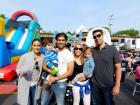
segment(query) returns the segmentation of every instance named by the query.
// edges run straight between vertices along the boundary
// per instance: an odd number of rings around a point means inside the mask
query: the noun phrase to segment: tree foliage
[[[0,17],[1,17],[5,19],[5,15],[2,13],[1,12]]]
[[[114,35],[122,35],[123,34],[128,35],[132,37],[137,37],[139,35],[139,31],[134,29],[126,29],[128,30],[124,30],[116,32]]]

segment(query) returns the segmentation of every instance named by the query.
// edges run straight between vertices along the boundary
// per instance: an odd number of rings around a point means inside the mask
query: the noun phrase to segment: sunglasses
[[[75,47],[75,50],[78,50],[83,51],[83,48],[81,48]]]
[[[35,65],[35,69],[38,70],[39,70],[38,60],[37,62],[36,60]]]
[[[92,37],[95,39],[98,37],[98,38],[101,37],[102,34],[98,34],[98,35]]]
[[[56,40],[60,42],[61,40],[62,42],[67,41],[62,39],[62,40],[57,39],[59,40]]]

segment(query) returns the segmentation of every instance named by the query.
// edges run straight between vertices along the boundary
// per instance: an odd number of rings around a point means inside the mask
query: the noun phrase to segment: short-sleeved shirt
[[[112,87],[114,83],[115,66],[115,64],[120,63],[121,63],[121,59],[120,59],[118,50],[114,47],[110,45],[106,44],[105,44],[104,48],[101,49],[101,50],[97,47],[96,46],[93,50],[93,56],[95,63],[95,69],[92,76],[91,81],[93,83],[97,85],[97,86],[104,87]]]
[[[73,52],[71,52],[67,49],[62,50],[64,51],[58,52],[58,67],[59,71],[57,75],[61,75],[65,73],[66,73],[68,68],[67,69],[67,64],[73,61],[74,61],[74,55],[71,53]],[[59,80],[58,82],[65,81],[68,79],[61,79],[63,80]]]

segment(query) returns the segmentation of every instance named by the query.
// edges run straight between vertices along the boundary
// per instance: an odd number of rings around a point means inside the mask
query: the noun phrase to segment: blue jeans
[[[29,94],[28,105],[36,105],[35,94],[36,88],[36,84],[35,86],[31,86],[29,92]]]
[[[65,82],[57,82],[52,84],[51,88],[51,92],[49,92],[43,89],[42,92],[42,105],[48,105],[53,93],[55,94],[55,98],[56,98],[57,105],[64,105],[64,100],[67,86],[67,81],[63,81]]]
[[[114,105],[112,93],[111,94],[112,90],[112,87],[99,87],[92,83],[90,83],[91,87],[91,91],[92,105]]]
[[[41,105],[49,105],[49,102],[53,94],[53,91],[46,91],[43,86],[42,90],[41,103]]]

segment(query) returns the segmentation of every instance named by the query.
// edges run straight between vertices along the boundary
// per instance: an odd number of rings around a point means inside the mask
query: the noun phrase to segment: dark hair
[[[53,44],[53,41],[49,39],[46,39],[43,44],[44,47],[49,44]]]
[[[103,34],[103,30],[99,29],[95,30],[92,32],[92,35],[94,35],[94,33],[99,32],[102,34]]]
[[[32,45],[35,41],[37,41],[41,43],[41,40],[39,39],[33,39],[32,41]]]
[[[61,36],[65,38],[66,41],[68,39],[66,34],[63,32],[62,33],[58,33],[55,38],[57,41],[58,37],[62,37]]]
[[[133,54],[128,54],[128,57],[131,57],[132,55]]]
[[[84,52],[85,54],[86,50],[90,50],[90,51],[93,55],[93,49],[90,47],[86,47],[84,48]]]

